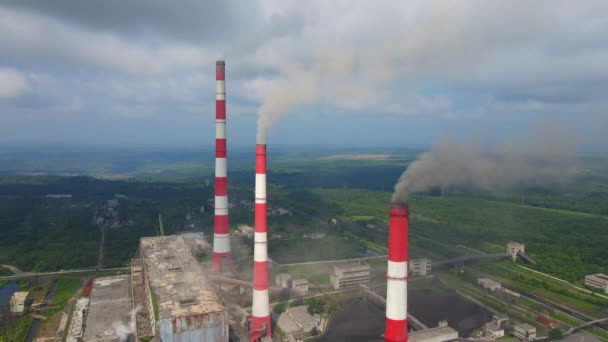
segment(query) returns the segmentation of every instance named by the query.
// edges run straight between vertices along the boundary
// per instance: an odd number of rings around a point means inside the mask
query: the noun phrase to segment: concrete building
[[[309,287],[309,283],[307,279],[303,278],[300,278],[292,280],[292,288],[297,295],[304,296],[308,294]]]
[[[525,245],[521,243],[514,242],[510,242],[508,243],[507,244],[507,253],[511,256],[513,261],[515,261],[517,257],[518,252],[526,253],[525,252]]]
[[[291,307],[286,310],[287,315],[297,324],[297,326],[305,332],[308,332],[319,325],[320,320],[318,315],[310,315],[308,312],[308,305],[302,305],[304,306]]]
[[[585,285],[596,288],[601,289],[603,292],[608,294],[608,275],[607,275],[599,273],[598,274],[594,274],[585,276]]]
[[[15,313],[20,313],[24,312],[25,306],[25,302],[29,292],[14,292],[9,301],[10,312]]]
[[[339,289],[357,286],[360,284],[367,284],[370,280],[370,265],[364,262],[359,262],[343,265],[335,265],[330,276],[330,281],[334,289]]]
[[[316,232],[312,232],[314,233],[305,233],[303,234],[303,238],[317,239],[321,239],[326,237],[326,233]]]
[[[505,332],[504,330],[508,323],[509,319],[507,315],[503,313],[500,313],[493,315],[493,319],[489,322],[484,325],[484,331],[486,335],[494,338],[499,338],[504,336]]]
[[[459,337],[458,335],[458,331],[448,326],[446,321],[441,321],[438,327],[416,331],[409,333],[409,337],[408,342],[439,342],[458,341]]]
[[[533,326],[525,323],[521,324],[516,324],[514,328],[514,336],[524,341],[532,341],[536,339],[536,327]]]
[[[129,275],[115,276],[96,278],[93,283],[86,320],[85,329],[83,336],[84,341],[109,342],[119,342],[119,337],[114,326],[124,328],[125,334],[134,335],[130,328],[130,322],[132,307],[130,282]]]
[[[297,334],[303,332],[303,331],[289,315],[285,312],[279,316],[277,323],[277,324],[283,333],[288,336]]]
[[[492,292],[496,291],[501,290],[502,287],[500,283],[494,280],[487,278],[479,278],[477,282],[482,287]]]
[[[409,273],[413,276],[427,276],[431,275],[431,271],[432,263],[430,259],[426,258],[422,258],[420,259],[413,259],[409,260]]]
[[[223,304],[221,299],[208,281],[203,270],[194,257],[196,247],[202,245],[203,235],[193,233],[180,235],[140,238],[140,248],[143,264],[144,280],[149,283],[148,287],[156,303],[158,315],[155,326],[157,334],[163,342],[180,341],[228,341],[229,335],[229,325],[227,311]]]
[[[76,342],[82,339],[83,333],[83,329],[84,319],[89,303],[89,298],[80,298],[77,302],[73,313],[68,332],[68,335],[66,339],[67,342]]]
[[[275,283],[277,287],[284,288],[291,288],[292,284],[292,276],[288,273],[280,273],[275,276]]]

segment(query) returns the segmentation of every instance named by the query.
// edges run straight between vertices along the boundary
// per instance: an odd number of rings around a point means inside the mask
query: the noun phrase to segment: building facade
[[[222,341],[227,342],[229,338],[229,325],[227,311],[218,294],[214,291],[194,256],[194,251],[200,243],[199,239],[204,239],[191,232],[190,234],[144,238],[140,239],[140,249],[143,262],[143,278],[149,285],[144,287],[149,289],[151,297],[155,298],[153,310],[159,314],[155,318],[155,335],[160,337],[163,342],[180,341]]]
[[[482,287],[492,292],[496,291],[501,290],[502,287],[500,283],[494,280],[487,278],[479,278],[477,282]]]
[[[420,259],[411,259],[409,262],[409,271],[412,276],[427,276],[431,275],[431,273],[432,263],[430,259],[426,258],[422,258]]]
[[[514,336],[524,341],[532,341],[536,339],[536,327],[533,326],[525,323],[523,324],[519,324],[515,325],[514,330]]]
[[[594,274],[585,276],[585,285],[596,288],[601,289],[603,292],[608,294],[608,275],[603,274],[599,273],[600,274]]]
[[[359,262],[345,265],[335,265],[330,276],[330,281],[334,289],[338,289],[347,288],[369,283],[370,279],[370,265],[364,262]]]

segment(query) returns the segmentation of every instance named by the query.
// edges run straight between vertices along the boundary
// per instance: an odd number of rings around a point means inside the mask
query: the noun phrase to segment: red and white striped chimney
[[[225,61],[216,61],[216,123],[215,176],[215,205],[213,251],[212,260],[212,267],[214,271],[223,271],[231,269],[231,254],[229,230],[227,182],[227,169],[226,158],[227,154],[226,143],[226,114],[225,91]]]
[[[252,316],[250,330],[250,341],[257,341],[265,332],[270,338],[272,335],[270,317],[268,282],[267,232],[266,178],[266,144],[256,144],[255,173],[255,207],[254,246],[253,287]]]
[[[388,259],[387,276],[386,319],[384,337],[385,341],[389,342],[405,342],[408,340],[407,317],[407,290],[408,268],[408,218],[409,212],[406,204],[396,204],[392,204],[388,212],[389,216]]]

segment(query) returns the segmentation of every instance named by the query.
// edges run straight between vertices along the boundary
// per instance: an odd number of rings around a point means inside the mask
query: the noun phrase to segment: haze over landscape
[[[0,0],[0,342],[93,341],[97,342],[244,341],[452,342],[459,341],[608,341],[608,1],[304,1],[104,0]]]

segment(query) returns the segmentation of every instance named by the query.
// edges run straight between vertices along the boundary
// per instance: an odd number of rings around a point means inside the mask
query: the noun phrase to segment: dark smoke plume
[[[492,191],[509,189],[521,186],[543,186],[566,181],[577,173],[573,134],[552,122],[539,127],[530,135],[509,143],[496,145],[492,148],[484,148],[479,144],[461,143],[449,138],[443,138],[434,143],[431,150],[422,154],[408,166],[397,182],[392,199],[393,202],[405,202],[411,192],[423,192],[437,187],[444,191],[458,189],[475,189]]]

